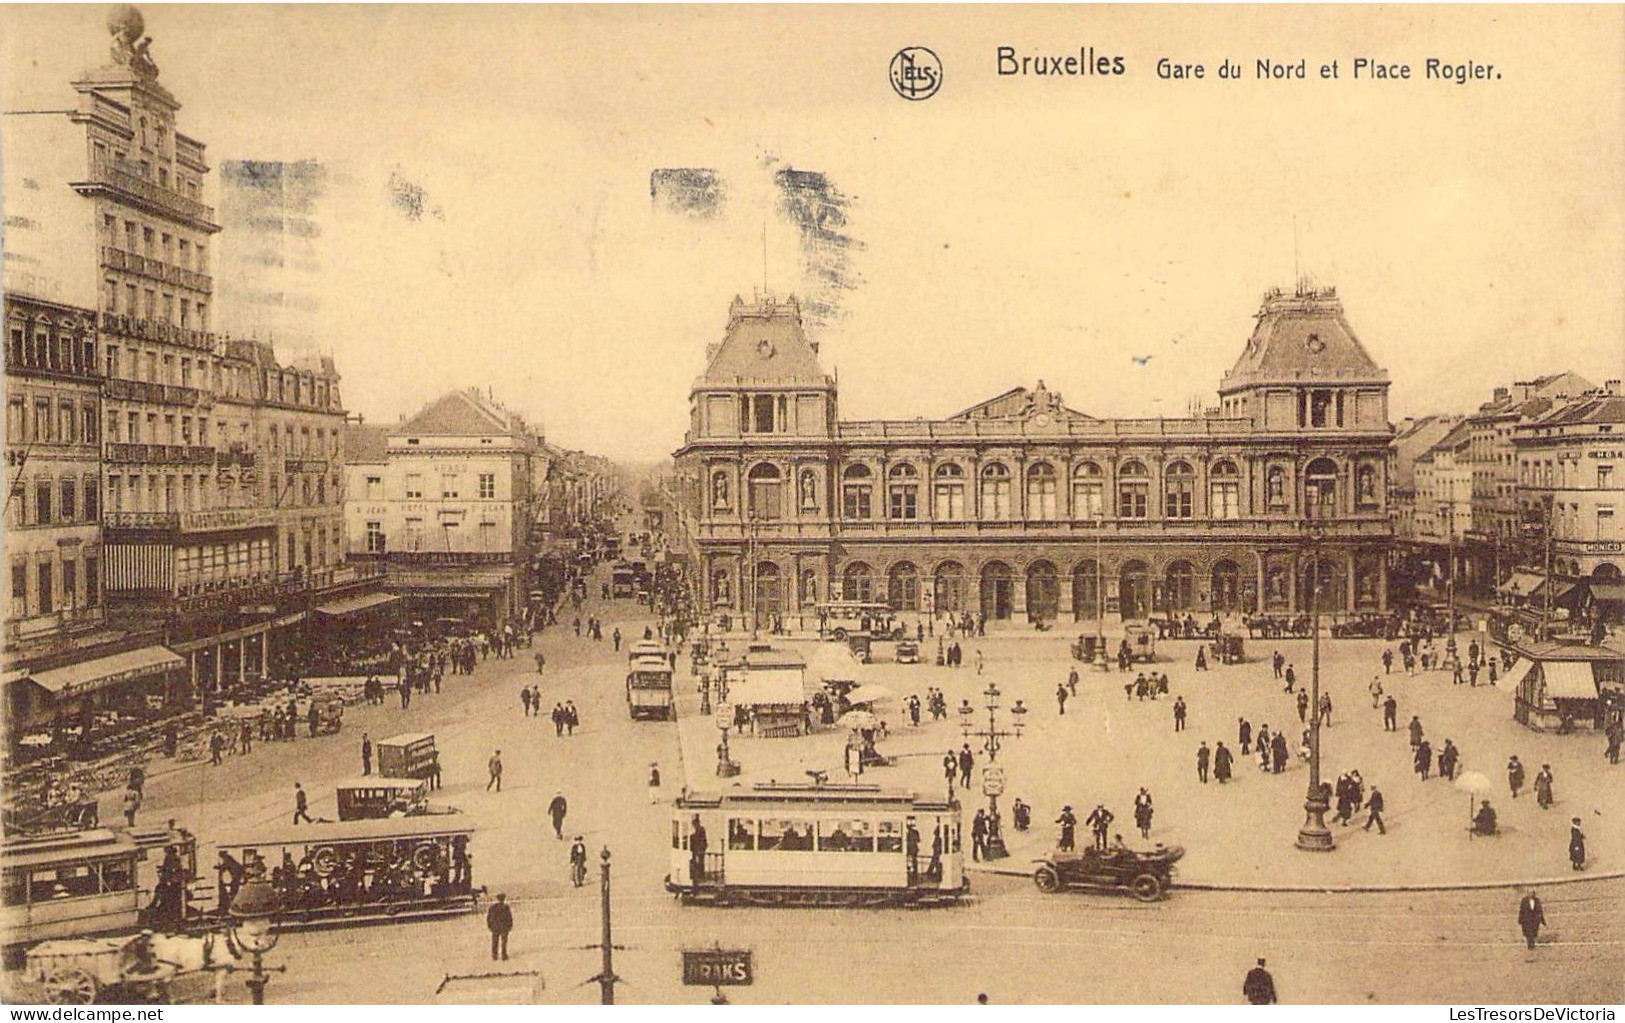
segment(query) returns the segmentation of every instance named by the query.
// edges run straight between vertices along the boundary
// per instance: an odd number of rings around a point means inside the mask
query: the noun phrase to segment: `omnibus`
[[[881,602],[831,601],[815,605],[820,625],[820,637],[845,642],[850,635],[861,634],[884,640],[904,638],[906,631],[901,625],[894,625],[894,613],[889,604]]]
[[[930,799],[909,791],[862,784],[763,784],[713,794],[686,793],[675,802],[671,835],[671,868],[664,885],[685,903],[710,904],[861,906],[953,903],[967,894],[970,885],[963,871],[959,802]],[[701,828],[705,834],[703,862],[690,843]]]
[[[658,655],[638,657],[631,662],[626,682],[626,695],[631,719],[650,718],[667,721],[673,717],[673,673],[666,656]]]
[[[611,576],[611,596],[615,598],[631,597],[635,595],[638,585],[638,579],[631,565],[625,562],[618,562],[613,566]]]
[[[263,868],[276,890],[281,906],[278,924],[286,930],[456,915],[474,910],[480,892],[472,883],[470,847],[475,827],[460,813],[300,825],[271,825],[215,841],[217,850],[229,853],[251,871]]]

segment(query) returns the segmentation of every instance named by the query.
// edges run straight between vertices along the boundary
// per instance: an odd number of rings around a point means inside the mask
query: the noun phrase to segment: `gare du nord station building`
[[[1390,537],[1388,375],[1372,361],[1346,319],[1335,289],[1267,293],[1241,356],[1219,386],[1219,405],[1198,418],[1103,419],[1069,408],[1054,391],[1018,387],[942,420],[841,420],[836,383],[819,365],[817,342],[806,337],[796,300],[732,301],[723,341],[709,347],[705,371],[692,387],[689,431],[675,456],[677,500],[704,597],[716,612],[803,620],[821,600],[885,601],[906,613],[979,612],[989,621],[1062,621],[1210,612],[1300,613],[1308,609],[1312,572],[1320,612],[1385,611]]]

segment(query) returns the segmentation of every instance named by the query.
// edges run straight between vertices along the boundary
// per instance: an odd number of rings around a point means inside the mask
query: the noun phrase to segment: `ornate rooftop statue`
[[[127,67],[140,78],[152,80],[158,76],[158,67],[148,54],[151,43],[150,37],[143,36],[145,29],[143,16],[136,7],[129,5],[117,5],[108,12],[107,28],[114,39],[109,53],[114,64]]]

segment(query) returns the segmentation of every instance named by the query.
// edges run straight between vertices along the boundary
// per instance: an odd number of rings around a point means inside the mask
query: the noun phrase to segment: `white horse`
[[[223,985],[231,963],[226,960],[242,960],[242,953],[228,937],[214,932],[207,932],[200,936],[152,934],[150,941],[154,960],[175,966],[178,975],[195,974],[207,971],[214,973],[214,998],[217,1005],[223,997]]]

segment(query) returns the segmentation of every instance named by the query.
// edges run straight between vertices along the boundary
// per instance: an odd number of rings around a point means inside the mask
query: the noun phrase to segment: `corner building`
[[[1018,387],[942,420],[842,421],[836,383],[819,365],[817,343],[806,336],[796,300],[733,301],[723,340],[708,350],[706,370],[691,388],[689,431],[675,456],[682,523],[709,607],[748,615],[805,614],[821,599],[883,600],[906,612],[981,612],[990,623],[1014,620],[1072,621],[1206,611],[1298,612],[1307,610],[1312,573],[1319,573],[1320,611],[1337,612],[1386,610],[1386,560],[1390,543],[1388,375],[1373,362],[1348,323],[1334,289],[1267,293],[1243,353],[1219,386],[1219,405],[1199,418],[1100,419],[1068,407],[1055,391]]]

